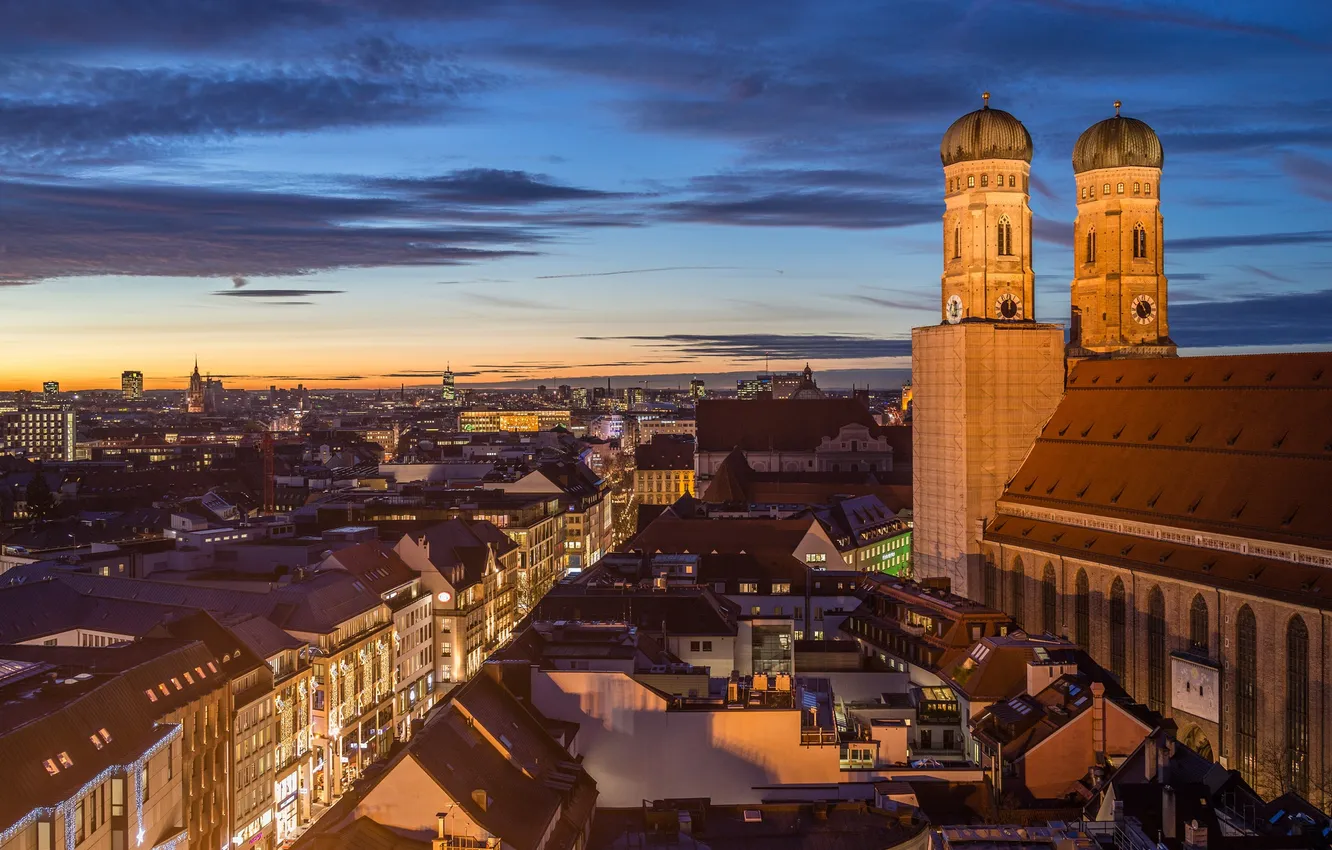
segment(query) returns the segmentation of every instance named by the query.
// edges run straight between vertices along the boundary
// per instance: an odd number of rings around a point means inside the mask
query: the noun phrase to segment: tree
[[[54,512],[56,505],[56,500],[47,482],[44,474],[39,468],[27,486],[25,495],[26,511],[29,517],[33,519],[45,519]]]

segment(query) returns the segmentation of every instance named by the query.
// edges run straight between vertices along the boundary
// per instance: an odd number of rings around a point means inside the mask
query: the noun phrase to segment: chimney
[[[1106,755],[1106,748],[1105,688],[1104,683],[1094,682],[1091,687],[1093,701],[1092,712],[1092,728],[1094,753],[1098,763],[1104,762]]]
[[[1193,819],[1190,823],[1185,825],[1183,846],[1184,850],[1205,850],[1208,846],[1208,836],[1206,827],[1199,825],[1197,820]]]
[[[477,789],[472,792],[472,801],[484,812],[488,810],[488,804],[490,800],[489,796],[484,789]]]
[[[1176,837],[1177,826],[1176,821],[1176,793],[1170,785],[1162,785],[1161,815],[1162,821],[1162,831],[1165,838],[1172,839]]]

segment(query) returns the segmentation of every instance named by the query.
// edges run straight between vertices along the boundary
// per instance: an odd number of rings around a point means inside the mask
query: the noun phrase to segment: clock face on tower
[[[1021,317],[1021,300],[1011,293],[1005,293],[996,300],[995,304],[995,308],[997,315],[1005,319],[1016,319]]]
[[[1134,320],[1138,323],[1144,325],[1149,324],[1155,320],[1155,306],[1154,301],[1149,295],[1143,294],[1139,294],[1131,301],[1131,310]]]
[[[946,320],[951,324],[956,324],[963,318],[963,306],[961,297],[956,294],[952,294],[946,302],[945,311]]]

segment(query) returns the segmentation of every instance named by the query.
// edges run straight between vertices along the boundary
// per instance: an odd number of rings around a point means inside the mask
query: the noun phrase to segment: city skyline
[[[759,371],[770,354],[774,368],[901,370],[908,365],[910,328],[936,321],[940,216],[938,138],[955,116],[979,106],[982,89],[1031,130],[1037,319],[1067,323],[1075,188],[1068,157],[1078,133],[1111,113],[1114,99],[1160,132],[1166,155],[1162,192],[1173,335],[1185,353],[1306,348],[1331,343],[1332,290],[1318,288],[1329,265],[1329,113],[1320,95],[1289,82],[1327,77],[1330,12],[1313,2],[1258,9],[1186,2],[1168,7],[1043,2],[965,7],[941,23],[935,3],[870,12],[854,4],[791,4],[765,18],[748,5],[634,10],[592,1],[571,10],[540,2],[425,12],[406,4],[384,10],[294,2],[277,9],[220,12],[132,3],[112,18],[96,4],[60,19],[39,8],[8,11],[1,41],[18,60],[0,72],[0,219],[3,392],[59,379],[64,387],[115,387],[122,369],[143,370],[146,388],[184,388],[193,355],[234,387],[429,385],[450,360],[461,384]]]

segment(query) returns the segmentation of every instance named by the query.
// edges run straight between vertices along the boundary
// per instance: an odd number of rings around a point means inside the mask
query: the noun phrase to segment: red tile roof
[[[872,435],[878,436],[882,430],[863,403],[848,397],[801,400],[739,400],[729,399],[701,400],[696,407],[698,451],[728,451],[736,447],[752,450],[810,451],[819,445],[823,438],[836,436],[843,426],[853,423],[868,426]]]

